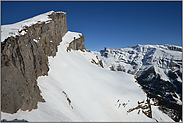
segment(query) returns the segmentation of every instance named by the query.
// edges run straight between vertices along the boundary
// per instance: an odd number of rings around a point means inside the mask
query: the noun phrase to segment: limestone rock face
[[[66,33],[68,31],[67,27],[66,18],[66,14],[61,12],[57,13],[58,12],[54,12],[48,16],[52,19],[47,22],[39,22],[28,27],[24,27],[21,31],[25,31],[26,34],[13,37],[9,37],[3,42],[1,42],[1,111],[8,113],[16,113],[19,109],[24,110],[28,110],[37,109],[37,102],[44,102],[44,100],[40,94],[41,92],[38,87],[36,79],[40,76],[44,75],[48,75],[49,68],[48,67],[48,56],[55,56],[57,51],[57,47],[62,40],[62,38]]]

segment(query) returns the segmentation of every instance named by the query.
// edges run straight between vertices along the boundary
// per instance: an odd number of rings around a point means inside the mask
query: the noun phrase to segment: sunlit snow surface
[[[49,69],[48,76],[42,76],[38,78],[38,85],[42,93],[41,94],[46,102],[44,103],[38,102],[38,108],[31,111],[19,111],[13,115],[1,112],[1,119],[13,120],[14,118],[20,119],[24,119],[31,122],[44,122],[67,121],[128,121],[135,122],[139,121],[143,122],[156,122],[156,120],[161,121],[174,121],[167,116],[168,115],[162,113],[157,107],[152,107],[153,113],[153,118],[149,118],[141,112],[137,114],[138,110],[135,110],[129,113],[126,111],[137,106],[137,102],[140,101],[146,100],[146,96],[139,86],[135,81],[133,76],[126,73],[116,72],[110,71],[97,66],[97,65],[91,63],[90,59],[97,57],[90,52],[74,51],[66,51],[68,43],[73,39],[79,35],[79,33],[68,32],[63,38],[63,40],[58,47],[58,51],[55,58],[49,57]],[[128,103],[125,107],[122,104],[119,108],[119,103]],[[68,98],[72,102],[69,104]]]

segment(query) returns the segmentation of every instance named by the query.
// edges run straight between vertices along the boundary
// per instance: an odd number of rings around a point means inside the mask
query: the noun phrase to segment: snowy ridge
[[[73,121],[128,121],[134,122],[141,121],[151,122],[162,121],[170,121],[170,122],[174,121],[156,107],[157,106],[152,106],[152,118],[147,117],[143,112],[142,114],[142,109],[128,111],[137,106],[139,101],[141,102],[146,100],[147,96],[135,81],[134,76],[126,73],[116,72],[110,71],[97,66],[91,63],[90,60],[97,56],[89,52],[76,51],[72,50],[69,52],[66,51],[68,43],[75,37],[77,37],[78,33],[68,32],[63,38],[63,42],[61,42],[58,48],[58,51],[55,57],[49,57],[50,70],[49,71],[48,76],[43,76],[38,78],[38,84],[42,95],[46,102],[44,103],[38,103],[38,109],[32,110],[31,112],[19,110],[16,114],[9,114],[1,112],[1,119],[13,120],[14,119],[24,119],[31,122],[36,122]],[[151,99],[150,101],[152,104],[153,102]]]
[[[28,27],[34,24],[44,22],[48,23],[53,19],[49,18],[48,14],[49,15],[50,15],[55,11],[51,11],[46,13],[45,13],[34,17],[23,21],[12,24],[6,25],[2,25],[1,28],[1,42],[4,42],[5,39],[11,36],[15,36],[14,37],[17,35],[23,35],[27,32],[23,31],[20,34],[19,31],[20,31],[26,27]],[[66,12],[62,12],[60,13],[64,13]],[[55,12],[58,13],[60,12]]]

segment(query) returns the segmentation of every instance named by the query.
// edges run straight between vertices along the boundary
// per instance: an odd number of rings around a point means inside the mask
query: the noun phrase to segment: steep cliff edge
[[[19,34],[20,35],[12,36],[11,35],[4,40],[1,39],[1,111],[8,113],[14,113],[21,109],[22,111],[36,109],[38,102],[44,102],[44,100],[40,94],[41,92],[38,87],[36,79],[40,76],[48,75],[49,68],[48,67],[48,56],[55,56],[57,51],[57,47],[62,40],[62,38],[67,32],[66,14],[62,12],[54,12],[52,10],[48,16],[49,20],[45,22],[43,21],[39,21],[29,26],[25,25],[21,29],[17,29]],[[32,20],[35,20],[35,16]],[[11,34],[11,32],[8,33]],[[6,25],[9,26],[11,25]]]

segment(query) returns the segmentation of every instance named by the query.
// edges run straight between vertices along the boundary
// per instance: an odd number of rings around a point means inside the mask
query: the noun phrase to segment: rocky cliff
[[[47,17],[51,19],[45,23],[40,21],[36,23],[29,26],[25,26],[19,31],[20,35],[10,36],[3,41],[1,41],[1,111],[8,113],[16,113],[19,109],[24,110],[28,110],[37,109],[37,102],[45,102],[41,95],[41,92],[38,87],[36,79],[40,76],[48,75],[49,68],[48,65],[48,56],[55,56],[57,51],[57,47],[62,40],[62,38],[66,33],[68,31],[67,27],[66,18],[66,14],[61,12],[51,12],[51,14]],[[26,32],[22,35],[21,35],[23,31]]]

